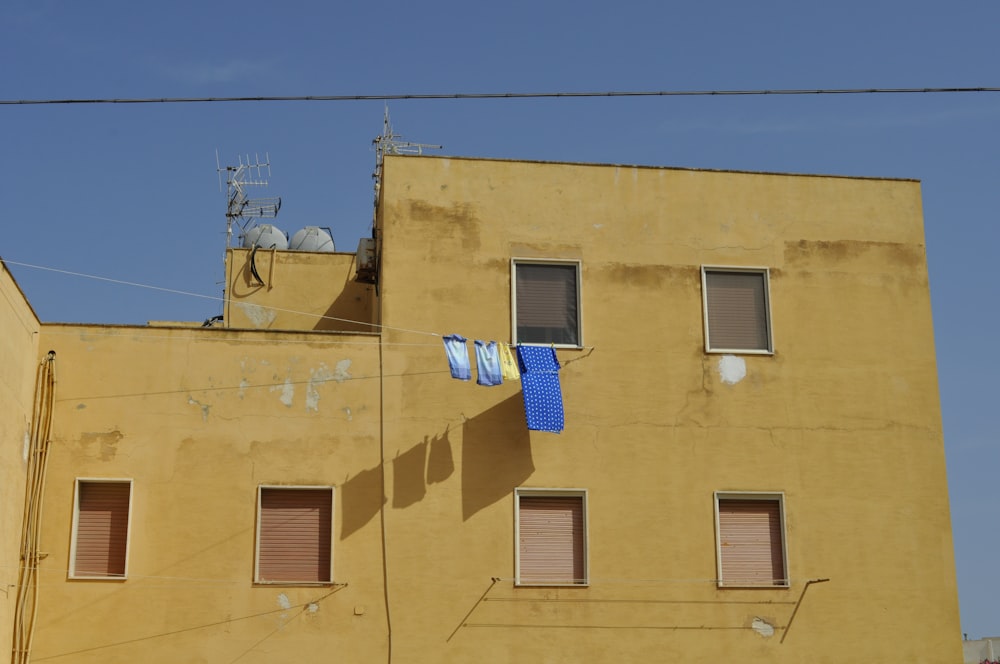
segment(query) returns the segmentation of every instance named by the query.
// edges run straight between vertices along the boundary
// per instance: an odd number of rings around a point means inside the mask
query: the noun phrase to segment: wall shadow
[[[318,319],[313,329],[326,331],[365,332],[374,332],[378,329],[371,323],[374,319],[374,286],[354,280],[355,262],[352,261],[346,265],[342,287],[338,290],[335,298],[326,311],[323,318]]]
[[[429,456],[427,466],[426,476],[427,484],[433,484],[445,481],[454,473],[455,467],[449,436],[449,430],[447,429],[443,434],[435,436],[430,442]]]
[[[381,507],[388,501],[382,491],[381,466],[362,471],[345,481],[339,488],[338,497],[341,507],[341,541],[365,525],[378,514]]]
[[[454,474],[455,465],[447,428],[444,433],[436,435],[431,439],[426,435],[423,440],[392,460],[393,470],[392,508],[397,509],[409,507],[425,497],[429,485],[445,481]],[[381,491],[382,479],[380,466],[362,471],[346,480],[338,489],[338,500],[341,505],[341,540],[345,539],[368,523],[389,500]]]
[[[482,509],[512,494],[514,488],[521,485],[534,471],[530,445],[530,435],[526,427],[522,395],[518,392],[499,404],[468,420],[463,424],[462,479],[463,520],[467,520]]]
[[[393,459],[393,493],[392,508],[405,508],[421,500],[426,495],[425,470],[428,443],[425,436],[425,440]]]
[[[405,508],[423,499],[429,485],[446,481],[454,472],[455,466],[447,430],[442,434],[436,435],[431,440],[426,435],[422,441],[393,460],[393,508]]]

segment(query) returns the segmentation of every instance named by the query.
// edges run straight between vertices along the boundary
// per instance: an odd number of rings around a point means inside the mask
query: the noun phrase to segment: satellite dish
[[[261,224],[252,227],[245,233],[242,246],[245,248],[251,248],[255,246],[264,249],[273,249],[284,250],[288,248],[288,239],[284,232],[270,224]]]
[[[331,233],[324,229],[316,226],[308,226],[294,233],[288,245],[289,249],[298,251],[321,252],[326,252],[331,253],[336,251],[334,242],[332,238]]]

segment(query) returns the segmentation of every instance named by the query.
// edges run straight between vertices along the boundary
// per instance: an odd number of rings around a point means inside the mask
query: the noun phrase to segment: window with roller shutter
[[[315,487],[261,486],[259,490],[255,582],[262,583],[304,584],[326,584],[332,582],[332,535],[333,487]]]
[[[729,268],[704,266],[702,270],[702,281],[706,343],[706,351],[715,352],[768,354],[773,352],[773,346],[770,317],[769,286],[769,271],[765,268]]]
[[[121,580],[127,577],[127,568],[131,496],[132,482],[127,479],[77,479],[76,484],[73,535],[71,547],[69,577],[74,578],[103,579]]]
[[[512,264],[512,305],[514,322],[512,335],[515,344],[548,344],[576,347],[582,346],[582,332],[580,304],[580,263],[576,261],[540,261],[513,259]]]
[[[716,506],[718,561],[718,582],[721,587],[785,587],[789,585],[786,562],[784,529],[783,498],[781,494],[750,494],[716,493]]]
[[[515,494],[517,542],[517,585],[586,585],[588,581],[586,510],[586,490],[532,489],[518,489]]]

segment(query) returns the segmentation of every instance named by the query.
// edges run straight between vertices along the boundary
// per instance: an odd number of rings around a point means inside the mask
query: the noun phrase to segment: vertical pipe
[[[49,351],[37,370],[29,446],[28,468],[26,474],[25,501],[22,519],[22,531],[17,591],[14,618],[11,660],[13,664],[25,664],[29,663],[31,646],[37,614],[38,586],[37,576],[41,535],[42,510],[53,409],[55,384],[55,351]]]

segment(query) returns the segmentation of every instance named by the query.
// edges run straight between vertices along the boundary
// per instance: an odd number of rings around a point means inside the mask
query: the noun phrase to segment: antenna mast
[[[247,188],[255,186],[267,187],[268,181],[263,177],[271,177],[269,155],[265,152],[265,160],[261,161],[256,153],[254,160],[250,160],[249,154],[238,156],[238,165],[221,167],[219,161],[218,151],[216,151],[217,168],[220,190],[222,189],[222,173],[226,175],[227,210],[226,215],[226,248],[233,246],[233,224],[237,225],[240,231],[240,237],[244,236],[249,227],[253,226],[258,219],[275,218],[280,210],[281,197],[249,198],[247,194]]]
[[[377,208],[381,184],[383,161],[385,154],[398,155],[421,155],[425,149],[442,149],[442,145],[416,143],[402,140],[403,136],[394,132],[391,125],[388,107],[387,103],[384,108],[383,132],[373,140],[376,154],[376,165],[372,176],[374,181],[374,201],[376,210],[373,214],[373,223]]]

